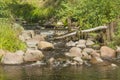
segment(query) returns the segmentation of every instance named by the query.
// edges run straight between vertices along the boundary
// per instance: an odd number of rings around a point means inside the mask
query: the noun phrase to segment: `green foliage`
[[[10,11],[6,8],[8,8],[6,2],[2,0],[0,0],[0,18],[9,17],[10,17]]]
[[[0,22],[1,20],[0,25],[0,49],[3,49],[8,50],[13,52],[17,50],[25,50],[26,46],[25,43],[24,43],[18,39],[17,33],[18,34],[16,29],[15,31],[12,27],[12,25],[7,21],[9,20],[5,20],[1,19]]]
[[[116,48],[116,46],[120,46],[120,20],[118,20],[118,24],[117,27],[113,40],[111,42],[110,41],[108,45],[112,48]]]
[[[98,26],[103,25],[112,21],[115,20],[118,15],[120,15],[119,12],[120,14],[120,9],[119,11],[120,5],[119,6],[120,0],[94,0],[88,1],[90,0],[67,0],[69,1],[63,0],[60,6],[61,6],[60,9],[59,9],[55,12],[59,13],[57,15],[58,19],[59,17],[62,21],[64,18],[64,21],[69,17],[73,18],[74,20],[78,21],[79,24],[82,29],[90,28]]]
[[[14,17],[15,18],[19,18],[23,19],[27,21],[38,22],[40,20],[47,19],[51,17],[52,14],[53,16],[54,12],[54,7],[49,5],[50,6],[38,6],[40,5],[36,2],[39,2],[39,0],[37,1],[25,1],[15,0],[17,1],[13,1],[7,4],[7,5],[9,8],[11,12]]]

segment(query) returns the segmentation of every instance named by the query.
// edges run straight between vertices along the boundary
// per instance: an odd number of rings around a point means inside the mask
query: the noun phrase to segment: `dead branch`
[[[97,27],[85,30],[82,30],[81,33],[87,33],[96,31],[101,30],[107,29],[109,27],[105,26],[99,26]],[[58,37],[53,38],[55,39],[60,39],[70,36],[74,35],[78,32],[76,31],[74,32],[72,32]]]

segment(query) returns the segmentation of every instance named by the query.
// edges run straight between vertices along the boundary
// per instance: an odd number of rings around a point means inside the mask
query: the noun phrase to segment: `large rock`
[[[71,57],[82,57],[81,49],[77,47],[73,47],[68,51],[70,52],[65,54],[65,55]]]
[[[7,54],[6,53],[4,50],[0,49],[0,59],[3,55]]]
[[[19,35],[20,40],[24,41],[23,42],[34,37],[34,31],[32,30],[26,30],[22,31],[22,32],[20,36]]]
[[[44,36],[40,35],[36,35],[32,38],[38,41],[45,41]]]
[[[2,57],[1,63],[6,64],[19,64],[23,63],[23,56],[13,53],[9,53],[11,52],[7,53]]]
[[[115,58],[116,56],[115,50],[112,49],[106,46],[102,46],[100,50],[101,53],[101,57],[106,58]]]
[[[50,49],[54,49],[54,45],[51,43],[44,41],[40,41],[38,44],[38,49],[44,50],[45,48],[45,50]]]
[[[26,42],[28,48],[31,49],[35,49],[33,50],[37,49],[37,44],[38,46],[39,41],[32,39],[28,40]]]
[[[44,56],[41,51],[37,50],[27,50],[25,54],[24,55],[24,61],[26,62],[33,61],[37,61],[41,60]]]
[[[21,56],[22,56],[26,53],[23,52],[25,51],[19,50],[14,53]]]

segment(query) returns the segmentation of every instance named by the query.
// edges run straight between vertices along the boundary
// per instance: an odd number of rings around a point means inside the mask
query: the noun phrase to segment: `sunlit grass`
[[[13,52],[17,50],[25,50],[26,46],[25,43],[24,43],[18,39],[18,35],[16,34],[18,34],[16,30],[13,29],[11,24],[10,23],[6,21],[5,22],[1,21],[3,22],[0,22],[0,49],[8,50]]]

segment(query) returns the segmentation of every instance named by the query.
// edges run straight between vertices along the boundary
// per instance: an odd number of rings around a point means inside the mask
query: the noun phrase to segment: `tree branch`
[[[80,31],[83,33],[86,33],[95,31],[107,29],[109,27],[105,26],[99,26],[97,27],[85,30]],[[70,36],[74,35],[78,32],[76,31],[74,32],[72,32],[58,37],[53,38],[55,39],[60,39]]]

